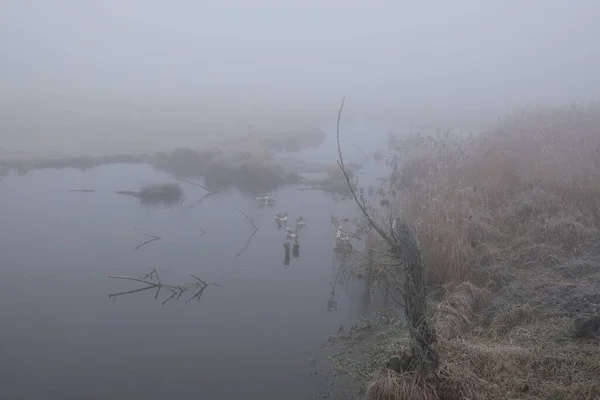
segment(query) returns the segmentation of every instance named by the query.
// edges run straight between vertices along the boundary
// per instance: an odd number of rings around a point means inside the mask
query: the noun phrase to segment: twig
[[[161,238],[154,238],[146,241],[137,246],[136,245],[135,251],[136,251],[143,246],[152,242],[163,239]]]
[[[201,204],[207,197],[214,195],[218,193],[217,191],[213,192],[210,192],[205,194],[202,198],[197,201],[197,204]]]
[[[151,239],[144,242],[139,245],[135,248],[135,251],[147,244],[148,244],[154,241],[161,240],[164,238],[158,236],[149,234],[143,231],[136,227],[134,227],[136,230],[148,237],[151,238]]]
[[[162,302],[161,305],[163,305],[167,303],[169,301],[176,295],[177,295],[177,292],[174,291],[172,295]]]
[[[205,286],[207,286],[207,283],[195,275],[189,272],[188,273],[188,274],[200,282]]]
[[[200,282],[205,286],[214,286],[223,287],[219,284],[215,283],[207,283],[195,275],[189,272],[188,273],[189,275],[196,279]]]
[[[153,235],[149,234],[143,231],[136,227],[133,227],[137,230],[143,234],[147,236],[158,240],[158,239],[162,239],[163,238],[155,235]]]
[[[113,298],[121,295],[125,295],[134,293],[144,291],[151,289],[155,287],[153,284],[152,286],[148,286],[143,288],[137,289],[132,290],[124,292],[109,294],[108,296],[109,298]]]
[[[142,279],[148,279],[152,280],[154,275],[156,274],[157,276],[157,272],[156,269],[150,266],[149,265],[150,272],[142,274]]]
[[[115,279],[119,279],[130,280],[138,282],[143,283],[150,285],[154,287],[158,285],[157,283],[143,279],[125,276],[120,276],[110,275],[109,278]]]
[[[209,286],[214,286],[223,287],[216,283],[207,283],[194,274],[188,273],[199,282],[197,283],[190,283],[179,285],[165,284],[161,283],[158,272],[155,268],[150,267],[151,271],[148,273],[143,274],[143,278],[139,278],[124,276],[110,275],[109,278],[118,279],[130,280],[146,284],[147,286],[142,288],[119,293],[110,294],[108,298],[116,298],[117,296],[140,292],[155,288],[157,289],[153,299],[157,300],[158,299],[161,289],[164,288],[170,291],[171,295],[161,303],[162,305],[176,297],[178,300],[184,292],[193,289],[199,289],[192,298],[187,301],[186,303],[195,298],[199,298],[205,289]],[[157,282],[145,279],[149,277],[151,280],[154,275],[156,278]]]
[[[257,231],[256,228],[249,238],[245,244],[245,245],[236,255],[236,257],[238,257],[245,252],[249,245],[254,235],[255,235]]]
[[[198,300],[199,301],[203,293],[207,286],[204,286],[192,297],[186,301],[186,304],[192,301],[193,299],[197,298]]]
[[[214,193],[218,192],[219,191],[210,189],[203,185],[196,182],[191,181],[187,179],[186,179],[181,178],[177,180],[193,185],[198,186],[206,190],[207,191]]]
[[[255,230],[256,231],[258,230],[256,226],[252,220],[246,213],[241,210],[237,208],[235,208],[238,212],[242,213],[250,223],[251,223]]]

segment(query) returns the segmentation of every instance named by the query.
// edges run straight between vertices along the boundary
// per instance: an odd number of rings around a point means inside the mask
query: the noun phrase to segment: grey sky
[[[378,117],[420,118],[424,115],[462,116],[497,115],[520,103],[587,101],[600,98],[600,44],[600,2],[592,0],[561,1],[545,0],[451,1],[261,0],[197,1],[119,0],[3,0],[0,5],[0,116],[3,120],[3,136],[16,130],[45,130],[44,124],[81,129],[77,121],[102,121],[108,119],[170,123],[211,122],[233,120],[242,123],[289,117],[294,120],[321,121],[335,110],[342,95],[348,96],[348,111]]]

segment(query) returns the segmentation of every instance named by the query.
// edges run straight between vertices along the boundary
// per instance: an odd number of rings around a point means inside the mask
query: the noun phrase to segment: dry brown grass
[[[435,302],[433,318],[438,335],[437,349],[442,362],[434,380],[382,370],[366,394],[372,399],[439,398],[448,400],[467,399],[600,399],[600,281],[600,103],[581,108],[563,107],[522,110],[502,120],[496,129],[481,135],[466,137],[449,133],[427,136],[417,134],[394,140],[401,166],[392,174],[391,185],[401,195],[391,207],[403,212],[417,233],[429,285],[441,285],[444,295]],[[396,348],[391,354],[401,354]]]
[[[435,388],[423,378],[418,377],[412,374],[401,374],[388,370],[368,386],[366,394],[367,398],[375,400],[434,400],[438,398]]]
[[[459,338],[472,327],[476,312],[486,306],[491,296],[489,291],[480,288],[467,281],[453,287],[449,287],[443,300],[437,305],[437,309],[435,315],[435,324],[438,335],[443,339],[454,339]]]
[[[587,236],[590,228],[597,229],[600,218],[600,106],[594,105],[583,109],[561,108],[540,109],[517,114],[507,118],[494,130],[482,135],[465,137],[448,133],[425,137],[417,134],[395,142],[404,166],[395,175],[394,185],[405,195],[400,200],[404,212],[417,230],[429,281],[433,283],[460,282],[470,277],[475,265],[471,262],[477,250],[473,245],[472,224],[494,227],[496,239],[536,235],[535,240],[543,239],[538,236],[554,234],[554,240],[580,241],[582,235]],[[547,218],[555,218],[556,229],[546,229]],[[531,230],[541,228],[538,232]]]

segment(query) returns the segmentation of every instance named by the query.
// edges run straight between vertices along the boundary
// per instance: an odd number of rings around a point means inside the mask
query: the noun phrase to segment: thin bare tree
[[[369,224],[386,243],[391,250],[391,256],[398,261],[397,266],[402,266],[404,278],[403,303],[395,301],[404,308],[406,317],[410,325],[411,347],[411,359],[405,363],[408,370],[415,371],[427,374],[435,370],[438,365],[438,355],[432,346],[436,339],[436,334],[430,322],[428,315],[426,286],[424,281],[423,264],[418,244],[406,218],[400,214],[395,216],[389,215],[389,226],[383,226],[371,216],[364,201],[360,200],[356,193],[355,184],[352,183],[344,163],[340,140],[340,123],[345,100],[344,96],[338,112],[336,135],[339,159],[338,164],[345,178],[354,199],[362,214]],[[389,273],[394,274],[395,270]]]

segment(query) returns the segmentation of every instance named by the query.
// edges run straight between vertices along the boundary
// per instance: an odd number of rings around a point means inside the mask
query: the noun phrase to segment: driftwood
[[[172,294],[160,303],[163,305],[174,298],[179,299],[183,293],[192,290],[196,290],[195,294],[186,301],[186,304],[195,299],[199,301],[205,289],[209,286],[216,286],[221,287],[221,285],[214,283],[208,283],[191,273],[187,273],[196,280],[196,282],[180,284],[166,284],[161,282],[158,272],[155,268],[151,268],[149,273],[142,274],[142,278],[115,275],[111,275],[108,277],[114,279],[129,280],[146,284],[145,287],[124,292],[109,294],[109,298],[113,298],[116,302],[116,297],[123,295],[127,295],[152,289],[156,289],[155,300],[157,300],[161,289],[164,288]]]
[[[428,319],[426,286],[424,281],[423,264],[417,242],[405,218],[400,215],[390,219],[390,226],[385,228],[372,218],[368,211],[364,200],[359,200],[355,188],[345,167],[340,142],[340,133],[339,126],[345,101],[344,97],[338,113],[336,134],[339,158],[338,163],[354,199],[360,210],[371,226],[390,247],[392,257],[399,261],[398,266],[402,265],[404,272],[404,290],[403,295],[404,303],[396,302],[404,308],[406,317],[410,325],[410,335],[412,340],[410,360],[406,360],[410,370],[425,374],[432,372],[438,365],[438,356],[432,346],[436,339],[436,334]],[[392,270],[391,275],[395,276]]]

